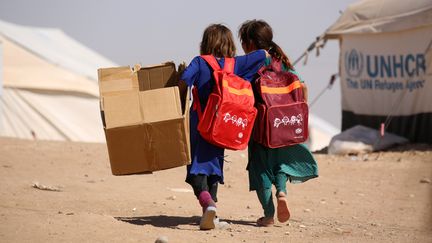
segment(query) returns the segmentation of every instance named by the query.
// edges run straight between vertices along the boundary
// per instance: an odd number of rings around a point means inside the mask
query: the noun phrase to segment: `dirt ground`
[[[331,156],[324,154],[315,154],[319,164],[320,177],[302,184],[288,184],[288,198],[291,215],[289,222],[265,228],[255,226],[255,220],[263,214],[254,192],[249,192],[246,170],[246,152],[227,152],[228,156],[225,170],[226,184],[219,188],[218,216],[229,223],[229,228],[201,232],[198,227],[201,210],[189,186],[184,182],[185,167],[166,170],[147,175],[115,176],[111,175],[106,145],[62,142],[39,142],[0,138],[0,242],[153,242],[162,235],[170,242],[417,242],[432,242],[432,146],[411,145],[391,151],[355,156]]]

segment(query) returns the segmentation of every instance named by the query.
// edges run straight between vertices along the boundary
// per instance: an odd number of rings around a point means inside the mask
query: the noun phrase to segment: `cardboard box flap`
[[[102,97],[110,93],[121,93],[125,91],[129,91],[134,90],[138,91],[139,88],[137,76],[135,72],[133,72],[131,68],[127,66],[122,67],[104,68],[98,69],[98,75],[100,95]]]
[[[168,62],[163,64],[154,66],[143,67],[137,71],[138,77],[139,86],[139,90],[142,91],[162,88],[176,86],[178,82],[178,79],[175,64],[172,62]]]
[[[144,91],[139,93],[139,95],[141,106],[141,111],[143,115],[143,123],[150,123],[160,121],[182,118],[182,113],[181,104],[178,87],[170,87],[168,88],[160,89]]]
[[[106,95],[103,99],[105,121],[106,125],[106,129],[126,126],[140,124],[142,120],[139,97],[138,91],[132,91],[123,94],[111,95]]]

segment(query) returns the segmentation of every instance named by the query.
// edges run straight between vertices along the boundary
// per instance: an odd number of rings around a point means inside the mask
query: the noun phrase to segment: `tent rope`
[[[325,91],[330,90],[333,86],[335,82],[337,77],[339,77],[339,75],[340,74],[336,73],[332,75],[327,86],[322,89],[318,95],[309,103],[309,107],[311,108],[316,102],[324,93]]]
[[[303,65],[306,65],[307,63],[308,58],[308,54],[315,49],[316,49],[316,56],[319,56],[320,54],[319,48],[324,48],[324,47],[326,43],[327,39],[324,38],[324,35],[323,35],[316,37],[316,40],[312,43],[309,46],[293,63],[293,66],[295,66],[298,62],[304,58],[305,58]]]

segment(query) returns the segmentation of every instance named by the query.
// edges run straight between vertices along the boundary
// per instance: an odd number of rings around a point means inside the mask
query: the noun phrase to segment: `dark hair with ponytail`
[[[244,45],[250,46],[252,43],[256,49],[263,49],[267,50],[270,55],[274,58],[280,61],[285,64],[288,69],[293,69],[293,67],[287,56],[279,46],[273,40],[273,33],[272,29],[269,24],[262,20],[257,20],[255,19],[246,21],[240,26],[238,34],[243,46]]]

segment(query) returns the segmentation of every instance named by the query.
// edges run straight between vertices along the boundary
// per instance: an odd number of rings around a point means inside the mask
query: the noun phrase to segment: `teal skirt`
[[[288,180],[292,183],[301,183],[313,178],[318,177],[318,166],[312,154],[306,146],[302,144],[278,148],[268,148],[256,142],[252,138],[248,148],[248,164],[247,168],[249,176],[249,188],[252,192],[254,190],[271,188],[275,181],[275,177],[277,174],[282,172],[288,175]]]

